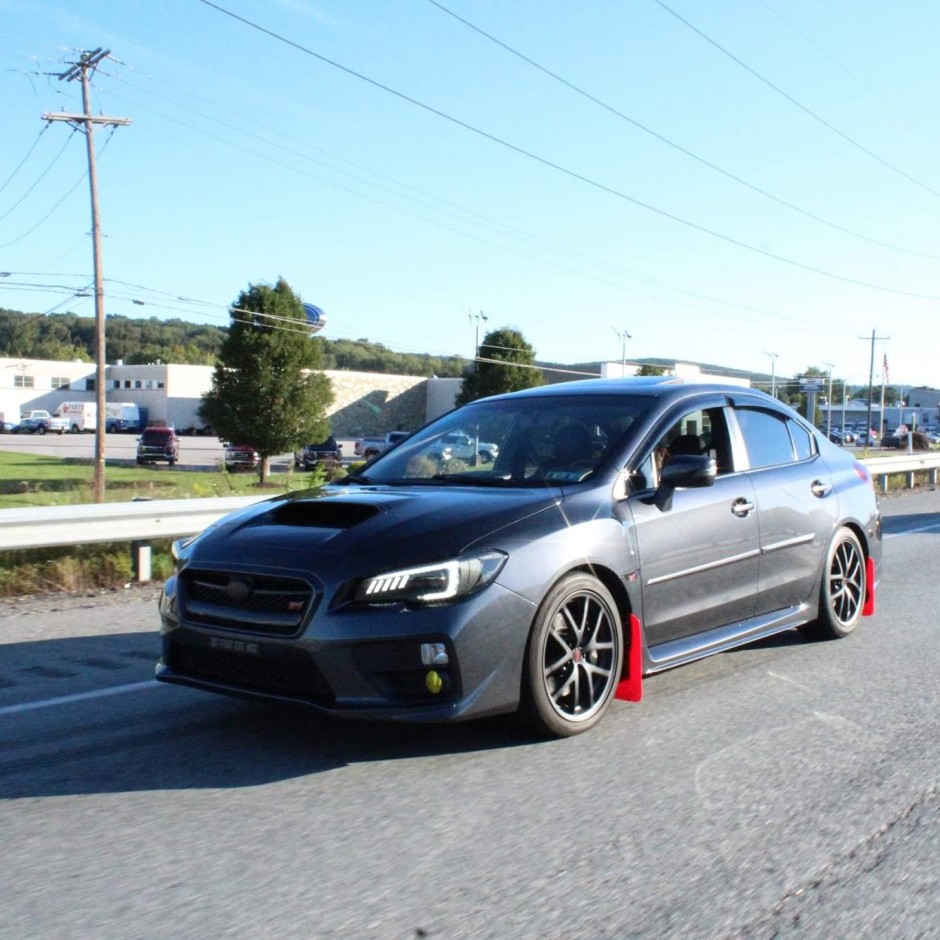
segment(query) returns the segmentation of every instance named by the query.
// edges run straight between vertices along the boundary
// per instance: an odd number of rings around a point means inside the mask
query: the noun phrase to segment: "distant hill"
[[[106,319],[107,362],[121,361],[127,364],[164,363],[214,365],[227,331],[225,327],[191,323],[177,319],[141,319],[109,314]],[[92,361],[94,357],[95,317],[81,317],[71,313],[31,314],[0,308],[0,357]],[[324,369],[372,372],[390,374],[448,377],[461,377],[470,362],[459,356],[443,357],[424,354],[397,353],[369,340],[330,340],[319,336],[311,339],[322,346]]]
[[[227,331],[227,327],[187,322],[179,319],[131,318],[120,315],[108,315],[106,321],[108,362],[120,360],[127,364],[167,363],[214,365]],[[95,319],[69,313],[35,314],[0,308],[0,357],[94,361]],[[471,361],[458,356],[443,357],[426,354],[398,353],[367,339],[328,339],[319,335],[312,340],[322,345],[324,368],[332,370],[461,378]],[[577,363],[537,362],[547,384],[574,380],[600,374],[602,362],[594,361]],[[745,378],[756,384],[770,385],[770,375],[703,363],[693,363],[706,372]],[[646,358],[630,362],[672,369],[675,359]]]

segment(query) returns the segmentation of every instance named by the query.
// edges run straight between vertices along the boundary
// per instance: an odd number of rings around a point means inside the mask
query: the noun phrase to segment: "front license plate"
[[[258,642],[250,641],[236,640],[224,637],[210,636],[209,641],[209,645],[211,649],[244,655],[255,657],[261,657],[261,646]]]

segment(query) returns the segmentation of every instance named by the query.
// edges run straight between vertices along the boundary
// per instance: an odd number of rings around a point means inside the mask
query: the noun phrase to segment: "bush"
[[[35,549],[0,552],[0,597],[62,592],[81,593],[93,590],[122,588],[135,578],[131,548],[127,542]],[[153,581],[162,581],[173,572],[173,562],[167,540],[153,543],[151,564]]]

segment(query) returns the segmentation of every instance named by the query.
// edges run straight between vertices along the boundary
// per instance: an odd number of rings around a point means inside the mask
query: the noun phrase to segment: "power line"
[[[25,155],[13,170],[4,182],[0,187],[0,193],[6,188],[29,158],[33,151],[48,128],[48,124],[42,128]]]
[[[12,204],[3,215],[0,215],[0,222],[6,218],[27,198],[49,173],[60,158],[72,140],[73,135],[69,135],[65,140],[62,146],[52,160],[17,201]]]
[[[903,118],[927,136],[936,141],[940,141],[940,137],[933,133],[919,121],[909,115],[845,65],[811,37],[801,30],[770,4],[764,0],[760,0],[761,4],[823,57],[847,75],[896,114]]]
[[[847,134],[800,102],[754,69],[669,7],[663,0],[651,0],[674,17],[701,38],[729,58],[759,81],[768,87],[803,112],[824,126],[839,137],[887,168],[935,196],[940,196],[940,192],[891,163]]]
[[[230,11],[210,0],[197,1],[241,23],[395,97],[479,136],[569,177],[622,200],[726,243],[795,268],[845,283],[894,295],[930,300],[940,300],[940,295],[920,293],[864,281],[819,268],[747,243],[667,211],[561,165],[513,143],[507,141],[339,63],[265,27]]]
[[[811,220],[853,237],[890,250],[928,259],[940,260],[940,256],[896,245],[861,233],[818,215],[772,193],[719,166],[649,127],[553,71],[449,9],[437,0],[426,0],[433,6],[549,77],[622,120],[666,145],[730,180],[762,196]]]

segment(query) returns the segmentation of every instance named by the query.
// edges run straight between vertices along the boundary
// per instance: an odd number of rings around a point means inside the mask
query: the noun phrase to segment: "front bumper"
[[[444,721],[512,711],[518,707],[525,646],[535,606],[495,583],[479,593],[454,604],[415,609],[396,606],[369,608],[326,604],[321,586],[313,585],[310,601],[295,630],[285,617],[271,617],[268,625],[229,622],[193,600],[187,585],[177,575],[167,581],[160,603],[162,626],[162,656],[156,667],[157,680],[242,697],[299,703],[329,714],[380,719]],[[448,653],[447,665],[422,664],[421,645],[427,643],[441,643]],[[251,619],[263,620],[266,616],[252,612]]]

